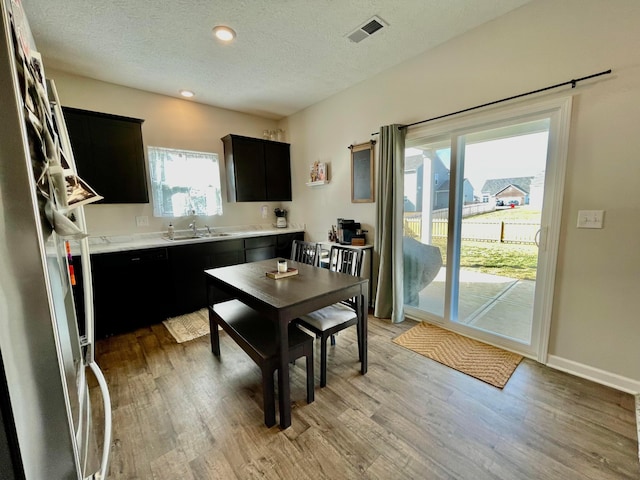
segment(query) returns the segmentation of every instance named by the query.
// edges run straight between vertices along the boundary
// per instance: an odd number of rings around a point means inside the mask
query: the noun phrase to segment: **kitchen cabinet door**
[[[227,175],[230,186],[228,190],[229,201],[245,202],[266,200],[265,168],[264,155],[264,144],[258,139],[230,136],[224,144],[225,150],[225,162],[227,170]]]
[[[265,142],[265,162],[266,200],[271,201],[291,201],[292,197],[291,180],[290,153],[290,148],[289,144],[277,142]]]
[[[246,262],[250,262],[264,260],[276,257],[276,236],[271,235],[269,236],[264,236],[244,239],[245,257]]]
[[[281,234],[277,236],[276,253],[276,257],[287,258],[287,259],[291,258],[291,253],[293,241],[296,240],[304,241],[304,232],[296,232],[294,233]]]
[[[141,129],[143,120],[71,108],[62,107],[79,176],[89,184],[100,195],[105,198],[99,203],[119,204],[126,203],[149,203],[143,142]]]
[[[244,256],[243,241],[239,239],[174,246],[170,248],[170,267],[173,284],[173,307],[172,316],[180,315],[198,310],[207,306],[207,294],[204,273],[206,269],[236,264],[244,262]]]
[[[226,171],[227,175],[227,194],[229,202],[274,201],[291,201],[291,177],[289,144],[235,135],[227,135],[222,139],[224,146]]]
[[[138,328],[162,322],[167,316],[169,303],[171,283],[168,269],[166,248],[99,254],[91,256],[93,280],[96,338],[132,331]]]

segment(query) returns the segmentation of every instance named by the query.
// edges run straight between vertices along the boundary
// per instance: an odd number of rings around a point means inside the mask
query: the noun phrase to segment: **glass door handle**
[[[546,248],[546,237],[547,227],[541,227],[536,233],[534,237],[534,239],[536,246],[540,249],[545,250]]]

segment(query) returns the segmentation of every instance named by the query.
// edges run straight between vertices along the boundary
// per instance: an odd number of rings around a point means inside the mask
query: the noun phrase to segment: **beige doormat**
[[[205,308],[194,312],[165,320],[163,322],[164,325],[178,343],[183,343],[200,337],[210,333],[208,314],[208,309]]]
[[[455,333],[427,323],[422,322],[394,339],[393,342],[406,348],[473,377],[500,388],[504,387],[523,357],[518,355]]]

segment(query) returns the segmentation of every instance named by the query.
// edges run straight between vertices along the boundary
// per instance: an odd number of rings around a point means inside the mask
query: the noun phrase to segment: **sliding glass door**
[[[441,324],[448,328],[533,357],[545,357],[556,256],[570,101],[560,100],[473,118],[408,132],[405,156],[404,201],[404,236],[403,245],[405,302],[407,315]]]

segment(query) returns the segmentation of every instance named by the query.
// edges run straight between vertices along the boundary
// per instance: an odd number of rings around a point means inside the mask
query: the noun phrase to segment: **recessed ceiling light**
[[[195,93],[191,91],[187,90],[180,90],[179,92],[181,96],[188,98],[194,97],[195,95]]]
[[[220,40],[224,42],[230,42],[235,38],[236,34],[234,30],[229,27],[220,25],[213,28],[213,32],[216,37]]]

